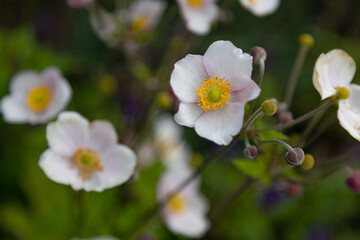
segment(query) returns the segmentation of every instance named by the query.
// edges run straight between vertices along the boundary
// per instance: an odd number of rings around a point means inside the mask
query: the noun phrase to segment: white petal
[[[232,91],[231,94],[231,102],[238,102],[245,103],[251,100],[256,99],[259,95],[261,91],[260,87],[252,80],[250,78],[249,81],[246,87],[239,91]]]
[[[111,123],[107,121],[103,120],[96,120],[98,121],[94,121],[90,124],[89,137],[88,144],[89,148],[98,151],[96,152],[100,152],[104,151],[109,148],[115,146],[118,140],[117,134],[115,129]]]
[[[25,70],[17,73],[12,77],[9,88],[10,88],[10,92],[15,95],[14,96],[20,100],[25,100],[30,90],[36,86],[40,85],[41,80],[39,75],[36,71],[30,70]]]
[[[183,132],[183,128],[176,123],[173,118],[170,114],[161,114],[156,120],[154,125],[155,131],[155,138],[160,140],[161,141],[178,141],[182,138]]]
[[[232,140],[234,135],[238,134],[243,124],[244,110],[244,103],[233,103],[231,102],[226,104],[223,108],[212,111],[207,112],[200,116],[195,122],[195,130],[200,136],[212,141],[220,145],[228,145]]]
[[[175,171],[180,171],[181,169],[190,170],[191,170],[191,168],[189,164],[192,156],[192,152],[190,148],[185,142],[181,142],[166,151],[162,152],[162,154],[161,158],[167,169],[171,170],[172,169]]]
[[[195,120],[201,116],[205,111],[199,107],[197,103],[180,103],[178,112],[175,114],[174,118],[177,123],[188,127],[194,127]]]
[[[181,102],[192,103],[196,103],[198,95],[196,94],[197,88],[201,87],[200,83],[207,78],[207,74],[203,66],[203,62],[202,61],[203,57],[199,55],[191,55],[189,54],[184,58],[175,63],[174,69],[171,75],[170,83],[173,90],[175,94]]]
[[[186,0],[178,0],[179,6],[180,6],[181,14],[184,20],[189,31],[199,35],[206,35],[210,31],[212,23],[216,21],[219,15],[219,9],[213,0],[204,1],[206,2],[202,6],[195,8],[189,5]]]
[[[79,114],[75,112],[62,112],[59,116],[57,121],[48,124],[46,131],[46,137],[48,141],[50,148],[58,154],[62,156],[72,157],[76,150],[80,148],[84,148],[87,144],[89,132],[89,124],[88,120],[83,117]]]
[[[229,41],[217,41],[210,45],[203,58],[203,62],[206,72],[211,76],[216,76],[220,78],[226,77],[224,78],[230,81],[231,86],[232,90],[237,90],[237,85],[247,82],[250,77],[251,80],[252,64],[252,58],[249,54],[241,52],[243,51],[236,47]],[[233,81],[237,81],[236,86],[232,84]]]
[[[26,123],[28,120],[30,113],[28,109],[23,103],[24,102],[15,99],[10,95],[6,95],[1,101],[1,106],[0,104],[2,115],[3,113],[4,121],[5,121],[9,123]]]
[[[255,15],[259,17],[260,17],[272,14],[277,10],[280,4],[280,0],[258,0],[254,1],[246,0],[240,0],[240,2],[243,6],[245,8]]]
[[[350,110],[360,114],[360,85],[356,84],[350,84],[349,88],[350,92],[350,96],[349,98],[344,101],[346,101],[346,105],[348,106]]]
[[[325,54],[321,54],[317,60],[315,65],[313,77],[313,83],[315,87],[320,94],[323,100],[324,99],[336,93],[336,88],[340,86],[348,86],[352,80],[356,70],[356,66],[354,60],[344,51],[340,49],[335,49]]]
[[[40,157],[39,164],[40,168],[44,171],[45,175],[50,179],[55,182],[68,185],[74,182],[78,181],[78,172],[77,168],[73,166],[71,160],[67,158],[61,156],[57,154],[53,151],[49,149],[48,148]]]
[[[207,230],[209,229],[210,225],[209,221],[205,218],[204,214],[197,211],[197,209],[187,209],[185,213],[175,214],[167,214],[164,216],[167,225],[172,232],[181,234],[187,237],[195,238],[199,238],[204,235]]]
[[[136,157],[134,153],[131,149],[124,145],[119,144],[110,148],[106,151],[100,154],[101,162],[104,170],[98,173],[102,185],[105,189],[114,187],[123,183],[131,177],[135,170],[136,161]]]
[[[347,105],[346,101],[340,101],[339,104],[338,113],[337,113],[340,124],[349,134],[359,141],[360,141],[360,113],[358,112],[352,111],[352,109]]]

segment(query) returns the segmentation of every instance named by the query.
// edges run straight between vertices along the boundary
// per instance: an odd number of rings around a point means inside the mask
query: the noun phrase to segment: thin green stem
[[[258,84],[260,88],[263,80],[263,79],[265,71],[265,61],[264,59],[260,59],[259,62],[259,67]],[[249,113],[252,114],[254,110],[256,102],[256,99],[251,102],[250,109]]]
[[[321,119],[323,115],[325,112],[325,110],[318,112],[315,116],[310,122],[304,131],[304,132],[301,136],[299,140],[295,146],[299,146],[307,139]]]
[[[338,166],[328,172],[325,173],[321,175],[316,178],[310,179],[307,178],[307,179],[300,181],[296,181],[298,182],[305,185],[310,185],[318,183],[318,182],[327,178],[331,176],[340,171],[344,170],[350,175],[352,175],[354,171],[350,166],[346,165],[341,165],[339,166]]]
[[[294,120],[291,122],[286,124],[276,125],[271,127],[258,129],[254,129],[255,133],[256,132],[267,130],[281,130],[289,128],[298,124],[314,116],[319,112],[326,109],[332,105],[336,101],[332,99],[330,99],[324,102],[324,103],[315,109]]]
[[[300,46],[296,60],[293,67],[285,93],[285,101],[288,105],[288,108],[290,108],[292,101],[296,85],[305,60],[307,54],[309,49],[309,47],[304,45],[300,45]]]
[[[243,127],[245,133],[247,131],[249,127],[251,127],[252,124],[261,117],[263,116],[263,114],[261,110],[261,108],[258,108],[248,119],[245,123]]]

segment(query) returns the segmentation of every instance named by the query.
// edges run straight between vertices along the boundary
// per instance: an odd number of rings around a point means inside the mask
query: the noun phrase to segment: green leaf
[[[258,157],[256,160],[240,159],[234,161],[234,165],[241,171],[245,174],[253,178],[260,179],[260,180],[264,185],[268,185],[272,182],[272,177],[268,171],[267,164],[268,164],[265,158]]]
[[[279,132],[272,130],[266,130],[264,131],[259,132],[259,137],[263,140],[277,139],[282,140],[287,140],[288,138],[289,137]]]

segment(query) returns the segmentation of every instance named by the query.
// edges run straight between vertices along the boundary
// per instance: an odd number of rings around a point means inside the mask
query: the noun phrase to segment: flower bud
[[[304,151],[300,148],[293,148],[292,150],[288,151],[285,155],[285,159],[288,164],[293,166],[297,166],[302,164],[304,160]]]
[[[286,194],[288,196],[292,198],[300,198],[303,194],[304,189],[303,185],[298,183],[292,182],[287,182],[289,183],[285,186],[284,191]]]
[[[256,64],[260,64],[260,60],[261,60],[265,61],[267,57],[267,54],[264,48],[256,46],[257,47],[253,47],[250,52],[250,56],[251,54],[253,58],[253,63]]]
[[[314,44],[314,39],[310,34],[304,33],[299,36],[298,40],[300,44],[301,45],[309,47],[312,47]]]
[[[278,114],[276,119],[277,121],[277,123],[281,124],[285,124],[289,123],[293,121],[293,116],[291,112],[285,111],[287,112],[282,112],[279,114]]]
[[[115,94],[118,88],[118,83],[115,77],[111,75],[105,75],[103,76],[102,76],[99,83],[99,87],[102,92],[106,95],[108,95],[110,96]]]
[[[172,99],[171,95],[167,92],[160,92],[156,97],[156,101],[159,107],[165,109],[169,109],[171,107],[172,103]]]
[[[275,114],[277,110],[277,106],[275,102],[271,100],[268,100],[264,101],[261,105],[261,110],[265,115],[270,116],[274,115]]]
[[[303,170],[309,170],[313,168],[314,164],[314,157],[310,154],[305,154],[304,161],[300,166]]]
[[[337,98],[341,100],[345,100],[345,99],[349,98],[350,94],[350,92],[348,88],[346,87],[338,87],[337,90]]]
[[[245,148],[243,152],[244,156],[249,159],[255,159],[257,156],[258,151],[256,146],[252,145],[250,146]]]
[[[349,177],[346,182],[349,188],[355,192],[358,193],[360,193],[360,171],[358,171],[356,172]]]

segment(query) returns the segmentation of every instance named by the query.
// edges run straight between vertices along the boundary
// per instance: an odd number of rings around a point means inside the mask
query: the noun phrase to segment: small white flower
[[[272,14],[277,10],[280,4],[280,0],[239,0],[239,1],[243,7],[252,13],[256,16],[260,17]]]
[[[197,179],[193,181],[177,194],[169,199],[162,210],[162,215],[164,219],[165,223],[169,230],[175,233],[181,234],[188,237],[195,238],[201,237],[209,228],[210,224],[206,216],[208,209],[208,205],[206,200],[199,192],[199,181]],[[157,188],[157,195],[158,201],[164,201],[166,197],[170,194],[187,178],[188,178],[191,172],[184,170],[168,170],[162,175]]]
[[[166,114],[162,114],[156,119],[154,127],[155,131],[155,143],[158,150],[160,154],[160,157],[164,164],[168,168],[172,168],[176,169],[183,168],[190,168],[189,163],[192,156],[192,152],[189,146],[182,140],[183,134],[183,130],[174,120],[170,115]]]
[[[1,111],[3,114],[5,121],[9,123],[25,123],[36,124],[45,123],[52,119],[62,110],[67,106],[72,94],[72,90],[67,80],[62,75],[61,71],[55,67],[48,67],[41,72],[40,74],[35,71],[28,70],[20,72],[13,76],[10,83],[10,94],[4,97],[1,101]]]
[[[220,11],[218,6],[216,5],[215,0],[176,0],[180,8],[182,18],[184,19],[187,29],[195,34],[202,35],[206,35],[210,31],[212,23],[213,23],[218,19]]]
[[[114,187],[123,183],[129,179],[133,173],[136,163],[136,157],[132,150],[126,146],[117,143],[118,139],[116,132],[113,126],[110,122],[102,120],[98,120],[91,123],[79,114],[75,112],[64,112],[59,114],[58,120],[48,124],[46,131],[47,140],[50,148],[43,153],[40,158],[39,165],[50,179],[58,183],[69,185],[75,190],[96,191],[100,192],[106,189]]]
[[[241,49],[237,48],[229,41],[216,41],[209,47],[204,56],[196,55],[188,55],[183,59],[177,62],[172,73],[170,82],[175,94],[180,99],[179,111],[175,116],[175,120],[178,124],[190,127],[194,127],[196,132],[201,136],[214,142],[221,145],[228,145],[232,140],[233,136],[239,132],[243,124],[244,112],[245,103],[258,97],[260,93],[260,87],[251,79],[252,65],[252,58],[249,54],[243,53]]]
[[[131,28],[135,32],[146,32],[152,30],[158,23],[166,7],[166,3],[161,0],[137,0],[132,2],[126,14],[127,16],[127,20]]]
[[[356,72],[356,64],[352,58],[344,51],[340,49],[335,49],[325,54],[321,54],[317,60],[315,65],[313,77],[313,84],[323,99],[337,96],[339,99],[338,118],[341,125],[346,130],[356,139],[360,141],[360,85],[354,84],[350,84]]]

